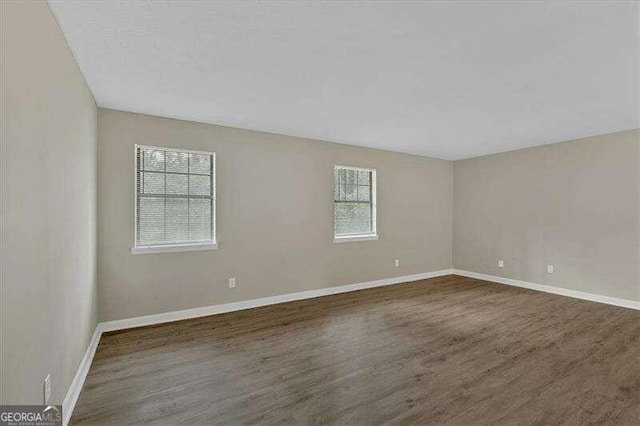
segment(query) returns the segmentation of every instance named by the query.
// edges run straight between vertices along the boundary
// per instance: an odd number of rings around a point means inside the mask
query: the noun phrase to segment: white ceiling
[[[67,38],[99,106],[404,152],[447,159],[463,158],[640,127],[640,79],[639,2],[577,2],[431,2],[209,1],[48,1]]]

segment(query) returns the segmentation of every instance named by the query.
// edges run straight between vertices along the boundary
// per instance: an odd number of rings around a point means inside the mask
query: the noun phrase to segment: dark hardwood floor
[[[311,424],[375,425],[380,424],[580,424],[591,423],[640,425],[640,312],[456,276],[450,276],[416,282],[105,334],[102,338],[72,418],[72,424]]]

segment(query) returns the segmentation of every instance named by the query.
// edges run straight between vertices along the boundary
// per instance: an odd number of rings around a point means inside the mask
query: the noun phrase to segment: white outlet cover
[[[236,283],[235,281],[235,277],[229,279],[229,288],[235,288]]]
[[[547,265],[547,273],[552,274],[554,273],[554,266],[552,265]]]
[[[499,268],[503,268],[504,266],[504,262],[503,260],[499,260],[497,261],[497,265]]]
[[[49,373],[45,378],[44,383],[44,405],[48,405],[51,395],[51,377]]]
[[[395,266],[398,267],[400,266],[400,261],[399,259],[395,259]]]

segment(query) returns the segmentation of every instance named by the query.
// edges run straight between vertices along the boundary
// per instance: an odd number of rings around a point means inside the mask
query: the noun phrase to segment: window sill
[[[334,243],[355,242],[359,241],[363,241],[378,240],[378,234],[367,234],[365,235],[350,235],[338,236],[334,236]]]
[[[205,243],[203,244],[190,244],[168,245],[148,246],[134,247],[130,250],[132,254],[148,254],[157,253],[180,252],[192,251],[213,250],[218,249],[218,243]]]

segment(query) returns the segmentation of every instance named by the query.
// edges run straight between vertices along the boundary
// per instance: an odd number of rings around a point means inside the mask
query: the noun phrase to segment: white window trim
[[[340,243],[364,241],[378,240],[379,236],[377,230],[377,172],[375,168],[369,168],[353,166],[334,165],[334,171],[337,169],[347,169],[371,172],[372,174],[371,178],[372,180],[371,190],[372,218],[372,232],[365,234],[335,234],[334,230],[334,243]],[[334,203],[334,226],[335,224],[335,201]]]
[[[134,245],[131,249],[131,254],[145,254],[193,251],[212,250],[218,249],[216,220],[217,204],[216,196],[217,192],[217,181],[216,177],[217,171],[216,156],[216,152],[167,147],[162,147],[140,144],[135,144],[133,160],[134,162],[134,177],[133,181],[134,185],[133,192],[134,200],[133,204],[134,208]],[[179,244],[144,245],[139,246],[137,242],[137,225],[138,221],[137,216],[137,181],[138,177],[137,168],[137,156],[138,148],[145,148],[176,152],[180,152],[211,155],[213,163],[213,176],[212,201],[213,205],[212,214],[213,240],[204,242],[191,242]]]
[[[334,236],[334,243],[341,243],[361,241],[365,241],[378,240],[380,235],[374,234],[352,235],[348,235],[338,235]]]
[[[194,243],[187,244],[165,245],[142,246],[134,247],[131,250],[132,254],[141,254],[162,253],[177,252],[194,251],[213,250],[218,249],[218,243],[204,243],[200,244]]]

